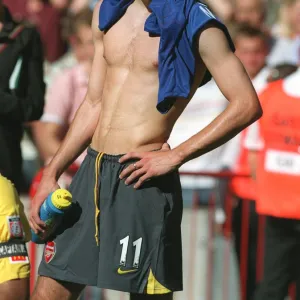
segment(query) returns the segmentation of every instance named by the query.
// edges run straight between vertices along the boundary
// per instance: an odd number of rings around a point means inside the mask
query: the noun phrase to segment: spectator
[[[250,150],[249,159],[252,163],[252,172],[257,184],[257,213],[267,216],[266,227],[264,269],[263,279],[255,295],[255,300],[283,300],[287,296],[289,284],[295,280],[299,283],[300,273],[300,262],[299,258],[300,244],[300,219],[299,182],[300,176],[299,165],[300,95],[298,87],[300,80],[300,68],[286,79],[271,83],[261,96],[261,101],[264,111],[264,115],[261,120],[250,127],[244,145]]]
[[[233,12],[233,7],[231,1],[229,0],[206,0],[207,3],[215,14],[226,23],[228,23],[231,21],[232,21],[234,10]]]
[[[62,12],[66,11],[69,7],[70,4],[72,0],[49,0],[49,2],[53,7],[59,11],[63,11]]]
[[[253,27],[260,29],[263,29],[265,20],[266,12],[265,0],[234,0],[234,19],[236,23],[241,24],[246,24]]]
[[[0,257],[0,298],[7,300],[26,300],[29,296],[29,285],[30,267],[25,242],[30,241],[30,228],[24,213],[24,207],[20,200],[16,188],[20,192],[22,175],[22,162],[20,144],[23,132],[23,123],[40,118],[43,111],[44,100],[43,63],[42,47],[39,35],[36,30],[14,22],[7,8],[3,6],[2,0],[0,0],[0,62],[1,66],[0,87],[0,174],[0,189],[1,193],[0,208]]]
[[[37,144],[43,161],[48,162],[57,151],[69,125],[73,119],[78,108],[83,100],[87,90],[88,81],[93,55],[94,49],[91,26],[92,12],[87,9],[74,16],[71,25],[70,32],[80,45],[85,56],[81,57],[80,61],[74,66],[65,70],[55,78],[49,87],[47,93],[45,110],[40,122],[36,123],[34,131]],[[81,156],[77,163],[80,164],[85,156]]]
[[[22,20],[26,19],[33,24],[36,25],[40,33],[43,44],[44,45],[45,57],[49,62],[54,62],[65,53],[66,47],[61,35],[62,33],[62,14],[50,5],[47,0],[4,0],[4,3],[8,6],[11,11],[14,18],[18,20]]]
[[[241,230],[243,205],[250,205],[249,206],[249,244],[247,262],[247,287],[245,299],[250,300],[253,296],[256,284],[256,263],[257,229],[257,215],[255,209],[255,203],[256,195],[254,183],[252,180],[246,177],[237,177],[232,180],[231,184],[231,188],[237,203],[237,207],[233,210],[233,229],[235,237],[235,246],[238,258],[241,259],[241,244],[242,234]],[[266,60],[269,50],[268,41],[268,37],[262,30],[245,25],[237,28],[233,36],[234,41],[236,48],[236,54],[242,62],[252,81],[258,95],[263,91],[267,84],[267,79],[270,71],[266,64]],[[233,172],[250,176],[250,170],[248,164],[248,157],[247,150],[243,146],[243,142],[247,129],[237,136],[226,145],[232,152],[236,152],[236,162],[233,168]]]
[[[279,35],[268,60],[268,63],[273,66],[283,63],[298,64],[300,61],[299,53],[300,45],[300,0],[284,0],[280,8],[281,12],[281,19],[282,21],[277,28]]]
[[[89,0],[72,0],[69,7],[70,12],[75,13],[75,14],[88,7],[89,5]]]
[[[268,82],[272,82],[277,80],[286,78],[287,76],[292,74],[293,73],[297,70],[297,66],[292,64],[281,64],[272,68],[271,69],[269,75],[267,79]]]
[[[0,62],[1,66],[0,87],[0,113],[1,117],[0,128],[0,172],[14,183],[17,189],[20,190],[22,178],[22,161],[20,145],[23,133],[23,123],[39,119],[43,111],[45,87],[43,80],[43,60],[42,47],[39,35],[35,29],[18,24],[13,21],[8,10],[5,10],[2,21]]]
[[[89,19],[91,11],[87,8],[76,14],[69,14],[65,20],[63,34],[69,45],[70,45],[69,50],[65,55],[56,62],[48,66],[46,75],[45,80],[47,85],[51,85],[52,81],[65,69],[70,68],[86,60],[85,48],[78,34],[79,30],[76,28],[80,27],[84,27],[85,29],[91,25]],[[80,35],[80,36],[84,36],[84,30]]]
[[[88,7],[89,7],[90,1],[91,0],[49,0],[49,1],[53,7],[60,11],[66,11],[66,10],[73,14],[76,14]],[[98,0],[94,1],[97,2]]]
[[[296,39],[299,34],[299,21],[297,21],[300,7],[300,0],[285,0],[281,7],[282,13],[285,17],[289,30],[288,36],[272,36],[270,30],[265,26],[266,12],[266,4],[264,0],[234,0],[235,5],[234,20],[239,24],[247,24],[253,27],[259,28],[269,35],[270,51],[267,61],[268,65],[274,66],[281,63],[287,63],[296,64],[298,63],[299,55],[296,51],[300,43],[300,39]],[[278,27],[276,30],[281,31]]]
[[[1,248],[0,257],[0,291],[1,299],[6,300],[29,300],[29,287],[30,267],[28,255],[25,243],[30,240],[31,234],[29,224],[24,212],[24,207],[15,188],[11,182],[1,175],[0,176],[0,189],[1,193],[0,208],[0,250]]]

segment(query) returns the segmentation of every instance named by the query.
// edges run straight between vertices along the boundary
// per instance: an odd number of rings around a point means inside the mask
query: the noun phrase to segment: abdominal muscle
[[[103,94],[100,118],[91,145],[95,150],[109,154],[121,154],[133,151],[149,151],[159,149],[168,139],[174,124],[178,116],[178,110],[174,106],[168,114],[161,114],[156,110],[158,90],[158,77],[156,72],[139,72],[117,69],[115,70],[108,70]]]

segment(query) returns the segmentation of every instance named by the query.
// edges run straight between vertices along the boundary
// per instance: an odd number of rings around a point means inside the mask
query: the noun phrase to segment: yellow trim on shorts
[[[98,218],[100,211],[100,210],[97,203],[99,199],[98,200],[99,190],[99,186],[98,182],[100,174],[100,163],[104,153],[98,153],[95,163],[95,181],[94,194],[95,212],[95,238],[97,246],[99,245],[99,241],[98,237],[99,233]]]
[[[154,295],[155,294],[164,294],[171,293],[171,291],[158,282],[154,276],[154,275],[151,269],[150,270],[148,278],[148,282],[146,288],[146,294]]]

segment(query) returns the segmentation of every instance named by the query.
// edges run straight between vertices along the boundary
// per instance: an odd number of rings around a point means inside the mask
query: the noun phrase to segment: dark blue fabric
[[[195,0],[153,0],[148,7],[152,12],[145,22],[145,30],[151,34],[160,36],[160,41],[158,58],[159,64],[158,68],[159,78],[159,85],[157,109],[162,113],[167,113],[173,105],[177,97],[188,98],[194,78],[196,68],[193,48],[194,40],[198,32],[206,25],[211,22],[222,29],[228,38],[230,46],[234,51],[234,47],[225,25],[215,18],[205,5]],[[103,0],[100,10],[99,17],[99,27],[102,31],[107,30],[115,24],[125,13],[128,7],[135,0]],[[200,86],[206,83],[212,78],[208,71]]]
[[[102,31],[107,30],[113,26],[125,13],[128,7],[129,6],[135,1],[133,0],[103,0],[103,1],[100,8],[99,17],[99,29]]]

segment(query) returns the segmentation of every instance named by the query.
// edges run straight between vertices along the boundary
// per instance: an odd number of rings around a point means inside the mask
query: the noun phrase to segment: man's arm
[[[262,114],[261,107],[257,95],[249,78],[242,64],[236,56],[234,55],[229,47],[227,40],[223,32],[219,28],[211,27],[206,29],[200,34],[199,41],[199,53],[204,63],[214,78],[220,90],[230,103],[224,111],[203,130],[178,147],[174,151],[179,157],[181,164],[206,153],[218,147],[232,138],[239,132],[259,118]]]
[[[45,87],[43,79],[43,53],[42,44],[38,32],[34,29],[32,29],[32,35],[31,40],[24,53],[22,65],[19,77],[19,83],[13,93],[8,93],[0,90],[0,118],[3,120],[7,120],[21,122],[26,122],[36,120],[40,118],[43,112],[44,105]]]
[[[199,36],[199,53],[204,63],[214,78],[221,91],[230,103],[224,111],[206,127],[198,133],[174,149],[162,151],[155,153],[129,153],[121,158],[120,163],[134,158],[140,159],[140,161],[129,167],[122,172],[120,178],[128,177],[125,181],[128,185],[139,178],[138,182],[135,184],[135,188],[139,188],[144,181],[152,177],[163,175],[177,168],[186,162],[204,154],[218,147],[232,138],[250,124],[259,118],[262,114],[261,107],[255,91],[249,78],[243,66],[239,60],[232,52],[229,46],[227,39],[224,34],[220,29],[213,27],[204,29]]]
[[[46,173],[58,179],[63,172],[83,151],[87,147],[91,140],[96,128],[100,114],[102,95],[106,74],[106,63],[103,56],[103,33],[98,30],[98,22],[99,2],[94,11],[93,22],[92,26],[94,35],[95,47],[95,53],[89,81],[88,91],[84,100],[77,112],[64,141],[50,164],[47,168]]]
[[[103,56],[103,47],[102,34],[98,28],[98,16],[100,0],[94,10],[93,22],[92,25],[95,41],[95,53],[89,81],[88,91],[84,100],[77,112],[69,130],[59,149],[49,165],[48,165],[44,171],[42,181],[33,201],[30,220],[31,228],[36,232],[43,231],[42,227],[44,224],[39,217],[39,210],[41,205],[50,192],[58,188],[57,180],[64,171],[79,155],[87,147],[91,140],[96,128],[100,114],[102,95],[106,74],[106,63]]]

